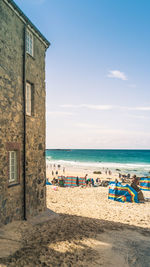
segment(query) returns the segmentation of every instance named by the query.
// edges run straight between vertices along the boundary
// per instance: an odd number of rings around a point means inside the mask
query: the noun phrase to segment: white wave
[[[46,162],[47,160],[48,162],[53,158],[51,156],[47,156],[46,158]]]
[[[137,170],[142,170],[149,171],[150,169],[150,164],[134,163],[124,163],[106,162],[87,162],[73,161],[57,160],[53,160],[48,157],[47,156],[46,162],[47,160],[47,163],[58,165],[58,164],[62,166],[75,167],[82,168],[84,167],[89,168],[93,167],[94,168],[103,168],[116,169],[120,169]]]

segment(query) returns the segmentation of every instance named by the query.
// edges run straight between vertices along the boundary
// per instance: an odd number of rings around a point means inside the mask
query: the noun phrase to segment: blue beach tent
[[[150,177],[142,177],[141,179],[140,177],[139,185],[141,190],[150,191]]]
[[[138,193],[130,186],[128,184],[124,186],[120,183],[110,182],[109,187],[108,199],[109,199],[121,202],[126,202],[139,203],[138,198]]]

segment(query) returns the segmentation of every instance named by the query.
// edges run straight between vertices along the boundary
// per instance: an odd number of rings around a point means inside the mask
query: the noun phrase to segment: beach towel
[[[140,177],[139,185],[141,190],[150,191],[150,177],[142,177],[141,179]]]
[[[108,199],[109,199],[121,202],[132,202],[139,203],[138,198],[138,193],[130,186],[128,184],[124,186],[120,183],[110,182],[109,187]]]

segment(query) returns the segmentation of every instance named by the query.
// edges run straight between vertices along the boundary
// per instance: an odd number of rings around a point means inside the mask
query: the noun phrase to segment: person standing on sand
[[[88,174],[86,174],[85,177],[85,184],[87,187],[88,183],[88,178],[87,180]]]
[[[79,186],[79,179],[77,175],[76,180],[76,185]]]
[[[87,179],[88,174],[86,174],[85,177],[85,184]]]

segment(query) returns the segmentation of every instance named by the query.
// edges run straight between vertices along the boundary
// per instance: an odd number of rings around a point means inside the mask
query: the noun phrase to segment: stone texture
[[[24,37],[24,24],[16,14],[6,4],[3,0],[0,3],[0,87],[0,224],[6,224],[14,220],[23,219],[23,153],[24,131],[23,90],[23,71]],[[44,154],[45,150],[45,49],[46,49],[43,43],[34,35],[34,58],[27,54],[26,55],[26,81],[30,82],[34,87],[34,112],[33,116],[26,116],[26,196],[27,218],[45,210],[46,206],[45,187],[45,158]],[[13,143],[18,147],[19,145],[19,180],[16,186],[9,186],[9,182],[8,178],[9,170],[8,153],[9,149],[7,145],[5,144]]]

